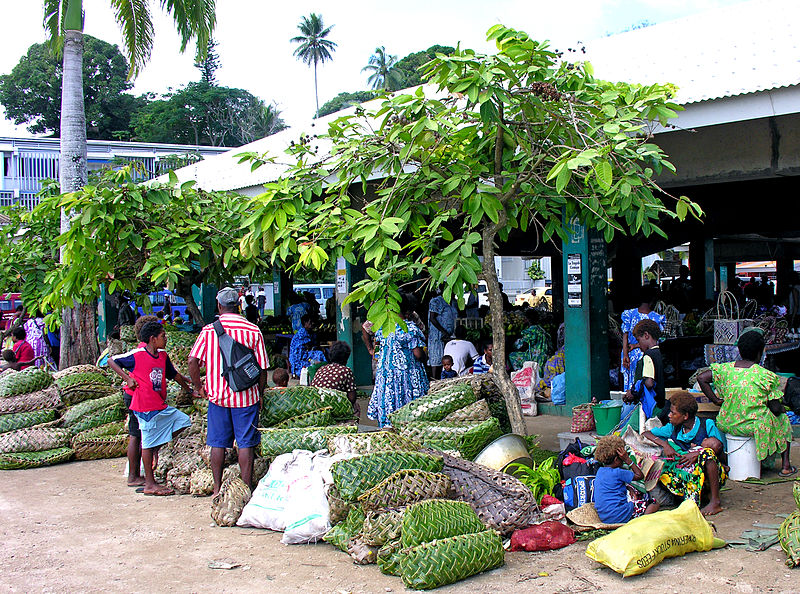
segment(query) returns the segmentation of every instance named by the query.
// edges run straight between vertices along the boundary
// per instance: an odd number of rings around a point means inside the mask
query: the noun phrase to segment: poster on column
[[[582,258],[581,254],[568,254],[567,259],[567,303],[569,307],[582,307]]]
[[[346,259],[340,256],[337,260],[337,283],[336,281],[337,288],[337,292],[341,294],[347,294],[348,292],[347,274],[346,267]]]

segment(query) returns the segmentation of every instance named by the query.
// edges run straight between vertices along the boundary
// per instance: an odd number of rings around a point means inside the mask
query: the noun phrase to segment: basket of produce
[[[370,489],[392,474],[400,470],[412,468],[434,472],[440,472],[442,468],[442,457],[435,455],[418,452],[378,452],[336,462],[330,468],[334,483],[341,498],[347,501],[353,501],[364,492]]]
[[[375,486],[361,494],[357,499],[365,511],[408,505],[422,500],[446,497],[450,488],[450,478],[444,474],[416,469],[402,469],[389,476]]]

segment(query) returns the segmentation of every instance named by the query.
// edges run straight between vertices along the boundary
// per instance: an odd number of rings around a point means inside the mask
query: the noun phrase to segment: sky
[[[367,74],[360,72],[377,46],[385,46],[387,53],[400,57],[436,44],[469,47],[488,53],[494,48],[484,40],[486,29],[498,23],[528,32],[533,38],[550,40],[553,47],[563,49],[588,40],[624,30],[644,21],[654,24],[738,3],[744,0],[500,0],[411,0],[395,3],[360,0],[269,2],[261,0],[217,0],[217,50],[222,64],[216,75],[220,85],[245,89],[268,102],[275,102],[289,126],[307,122],[315,112],[313,70],[292,56],[296,44],[290,42],[302,17],[314,12],[321,14],[326,26],[334,25],[328,38],[338,44],[333,60],[318,67],[320,105],[340,93],[367,89]],[[152,58],[136,80],[132,93],[162,92],[199,79],[200,72],[193,67],[193,48],[181,55],[179,39],[170,18],[151,0],[156,36]],[[31,44],[45,41],[41,0],[0,0],[0,75],[10,72]],[[85,33],[121,46],[121,38],[108,0],[84,0]],[[5,119],[0,105],[0,136],[32,136],[25,128]]]

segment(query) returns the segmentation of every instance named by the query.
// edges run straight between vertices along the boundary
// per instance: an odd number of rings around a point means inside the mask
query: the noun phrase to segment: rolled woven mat
[[[0,453],[25,452],[36,452],[68,447],[71,435],[67,429],[38,425],[0,434]]]
[[[61,398],[57,386],[52,385],[47,388],[36,392],[12,397],[0,398],[0,414],[7,414],[57,408],[62,405]]]
[[[425,542],[452,537],[458,535],[484,531],[486,528],[469,504],[460,501],[440,500],[427,500],[408,506],[403,516],[401,539],[401,544],[404,548],[416,546]]]
[[[404,507],[397,508],[377,510],[367,512],[363,525],[361,533],[361,538],[365,544],[381,547],[387,543],[399,539],[402,529],[402,519],[405,511]]]
[[[57,411],[54,409],[43,409],[39,410],[0,415],[0,433],[4,433],[53,421],[57,418]]]
[[[407,468],[415,468],[432,472],[440,472],[443,463],[439,456],[417,452],[378,452],[336,462],[330,467],[334,483],[342,499],[349,501],[356,499],[363,492],[370,489],[395,472]]]
[[[336,435],[328,439],[328,449],[331,455],[346,453],[364,454],[388,451],[417,451],[421,448],[419,444],[390,431],[375,431],[364,433]]]
[[[88,438],[76,441],[74,438],[72,442],[72,447],[75,451],[75,456],[76,460],[86,460],[112,458],[116,458],[125,456],[127,451],[128,438],[127,434],[114,435]]]
[[[444,474],[415,469],[403,469],[392,474],[375,486],[361,494],[358,498],[359,504],[367,511],[408,505],[425,499],[446,498],[451,485],[450,478]]]
[[[19,452],[0,454],[0,470],[23,469],[42,467],[59,463],[64,462],[70,459],[74,453],[72,449],[67,447],[36,452]]]
[[[448,414],[443,420],[444,422],[457,423],[465,423],[485,421],[491,417],[491,412],[488,403],[484,398],[474,403]]]

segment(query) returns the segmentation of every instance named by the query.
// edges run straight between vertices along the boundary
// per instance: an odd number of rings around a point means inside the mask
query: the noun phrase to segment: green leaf
[[[564,167],[559,173],[556,179],[556,190],[558,193],[562,193],[568,184],[571,177],[571,171],[568,167]]]
[[[607,190],[611,188],[613,177],[611,164],[606,160],[601,160],[596,163],[594,167],[594,173],[599,185],[605,190]]]

